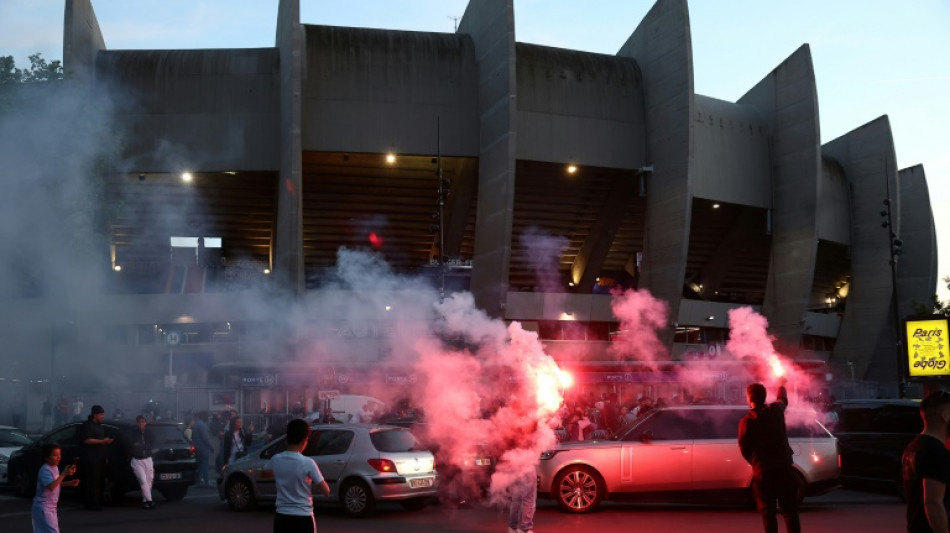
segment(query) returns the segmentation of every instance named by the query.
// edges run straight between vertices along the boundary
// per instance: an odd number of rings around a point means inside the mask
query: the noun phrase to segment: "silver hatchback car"
[[[594,510],[602,500],[665,501],[695,500],[706,501],[751,501],[752,469],[742,457],[737,442],[738,424],[749,408],[740,406],[690,406],[658,409],[623,428],[610,438],[603,440],[564,442],[542,454],[539,469],[539,494],[554,498],[561,509],[573,513],[584,513]],[[840,484],[840,459],[837,440],[815,417],[790,410],[787,415],[789,442],[793,450],[800,498],[825,492]]]
[[[373,514],[377,501],[397,501],[410,510],[421,509],[437,492],[437,474],[434,468],[434,458],[431,452],[419,448],[418,442],[409,430],[400,427],[368,424],[315,424],[307,447],[303,453],[314,459],[331,489],[330,496],[314,493],[314,502],[340,502],[346,514],[357,518]],[[286,449],[286,439],[281,437],[265,445],[262,449],[227,466],[218,480],[219,495],[234,510],[245,510],[253,507],[259,502],[271,502],[276,500],[276,485],[272,473],[264,471],[262,467],[269,458]]]

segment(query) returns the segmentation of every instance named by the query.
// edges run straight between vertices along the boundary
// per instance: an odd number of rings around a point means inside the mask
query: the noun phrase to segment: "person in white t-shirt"
[[[271,457],[263,466],[263,470],[273,472],[277,490],[276,511],[273,529],[274,533],[316,533],[316,526],[313,514],[313,503],[310,484],[315,484],[322,494],[329,495],[330,489],[314,460],[302,454],[307,446],[311,431],[307,422],[301,419],[294,419],[288,423],[286,432],[287,450]]]

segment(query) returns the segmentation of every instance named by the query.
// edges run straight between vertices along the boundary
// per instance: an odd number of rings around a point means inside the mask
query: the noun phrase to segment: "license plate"
[[[417,488],[432,487],[434,478],[429,477],[429,478],[410,479],[409,482],[411,488]]]
[[[487,459],[476,459],[475,462],[476,466],[490,466],[491,464],[491,460],[486,458]]]
[[[182,476],[181,473],[163,473],[159,474],[159,479],[162,480],[170,480],[181,479]]]

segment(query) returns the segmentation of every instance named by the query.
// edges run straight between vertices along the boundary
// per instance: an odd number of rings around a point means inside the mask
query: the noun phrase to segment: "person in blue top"
[[[47,444],[42,447],[42,455],[45,462],[40,469],[38,476],[36,494],[33,501],[32,511],[33,533],[59,533],[57,509],[61,486],[76,487],[79,483],[78,479],[63,481],[66,477],[74,475],[77,469],[76,465],[69,465],[61,475],[58,468],[62,456],[60,446],[55,444]]]
[[[262,468],[273,473],[277,489],[276,512],[273,529],[274,533],[316,533],[316,527],[313,515],[313,507],[311,484],[315,484],[323,495],[329,495],[330,489],[314,460],[302,454],[307,446],[311,431],[307,422],[301,419],[294,419],[288,423],[286,432],[287,450],[271,457]]]

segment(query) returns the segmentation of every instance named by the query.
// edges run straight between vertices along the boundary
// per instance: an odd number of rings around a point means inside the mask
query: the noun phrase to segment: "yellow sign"
[[[950,375],[950,351],[948,351],[948,340],[950,336],[947,319],[925,319],[921,320],[907,320],[905,324],[907,344],[907,354],[910,371],[910,377],[929,377]]]

